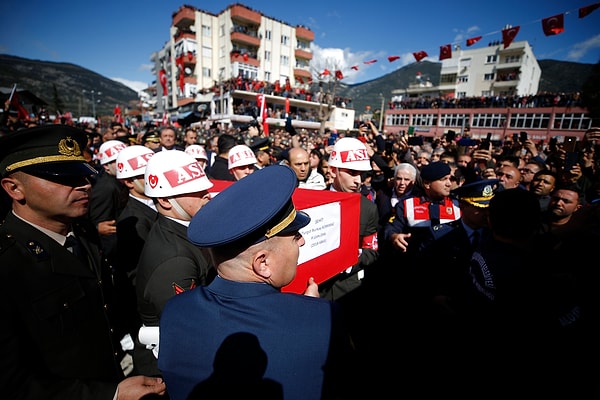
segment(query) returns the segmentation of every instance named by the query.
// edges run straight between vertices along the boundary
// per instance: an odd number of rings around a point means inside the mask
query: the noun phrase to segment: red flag
[[[188,51],[187,54],[189,60],[191,61],[193,59],[194,55],[192,51]]]
[[[517,26],[515,27],[509,28],[502,30],[502,36],[504,45],[504,49],[505,49],[510,46],[510,45],[516,37],[519,31],[520,27],[521,26]]]
[[[387,58],[389,62],[392,62],[397,60],[400,59],[400,56],[388,56]]]
[[[424,51],[420,51],[418,52],[413,52],[413,55],[417,62],[418,62],[427,57],[428,57],[428,54]]]
[[[159,80],[163,90],[163,93],[165,96],[168,95],[167,88],[167,80],[166,71],[163,69],[162,68],[159,72]]]
[[[342,80],[344,78],[342,73],[341,70],[336,70],[335,73],[336,78],[340,80]]]
[[[354,70],[359,70],[359,68],[356,64],[355,66],[352,66],[351,69]]]
[[[542,27],[545,35],[548,36],[557,35],[564,32],[564,14],[559,14],[554,16],[542,19]]]
[[[249,55],[246,53],[243,54],[243,59],[244,61],[248,61]]]
[[[440,52],[439,59],[440,61],[446,59],[452,58],[452,48],[451,44],[447,44],[447,45],[440,46]]]
[[[30,119],[28,111],[25,108],[20,102],[18,93],[16,90],[16,85],[15,83],[10,99],[10,106],[14,109],[18,111],[18,119],[21,120],[28,120]]]
[[[580,19],[585,17],[591,13],[595,10],[599,8],[600,8],[600,3],[596,3],[591,5],[579,8],[579,13],[578,15]]]
[[[304,84],[304,81],[302,77],[298,76],[297,75],[296,79],[300,84]]]
[[[466,43],[467,47],[471,46],[477,42],[482,39],[482,36],[478,36],[471,38],[467,39]]]
[[[364,64],[372,64],[378,61],[375,59],[372,60],[366,61],[365,60]]]
[[[290,101],[288,97],[286,97],[285,102],[285,109],[286,115],[289,114],[290,110]]]
[[[331,73],[330,72],[328,69],[324,69],[322,73],[321,74],[321,75],[326,76],[327,76]]]
[[[176,59],[176,64],[178,68],[179,72],[179,87],[183,96],[185,85],[184,62],[183,55]]]

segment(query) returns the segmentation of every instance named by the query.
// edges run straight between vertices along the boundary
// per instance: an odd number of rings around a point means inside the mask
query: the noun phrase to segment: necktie
[[[73,235],[68,235],[65,242],[64,247],[69,251],[79,258],[82,262],[86,263],[87,261],[78,239]]]

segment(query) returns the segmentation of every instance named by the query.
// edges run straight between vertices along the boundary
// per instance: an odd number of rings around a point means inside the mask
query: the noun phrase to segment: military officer
[[[111,325],[110,280],[103,279],[105,270],[100,257],[96,230],[80,220],[88,214],[91,187],[89,176],[96,172],[81,155],[87,140],[84,131],[65,125],[50,124],[22,130],[0,138],[0,168],[2,188],[11,199],[11,209],[0,228],[0,311],[4,317],[0,340],[4,346],[0,363],[0,390],[3,398],[38,399],[138,399],[147,394],[165,393],[165,386],[161,379],[133,376],[125,379],[119,363],[115,326]]]

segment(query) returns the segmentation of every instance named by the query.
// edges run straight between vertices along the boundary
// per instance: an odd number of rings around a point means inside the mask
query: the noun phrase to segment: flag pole
[[[11,91],[8,101],[11,102],[12,102],[12,99],[17,87],[17,84],[15,83]]]

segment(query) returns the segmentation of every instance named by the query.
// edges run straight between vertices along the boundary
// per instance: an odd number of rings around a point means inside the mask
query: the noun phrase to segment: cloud
[[[114,78],[109,78],[124,85],[130,88],[138,93],[148,87],[148,84],[144,82],[137,81],[133,81],[121,78],[116,78],[112,77]]]
[[[567,55],[567,59],[577,62],[583,57],[584,57],[586,53],[593,50],[593,49],[600,48],[600,34],[592,37],[583,42],[575,44],[572,48]]]

